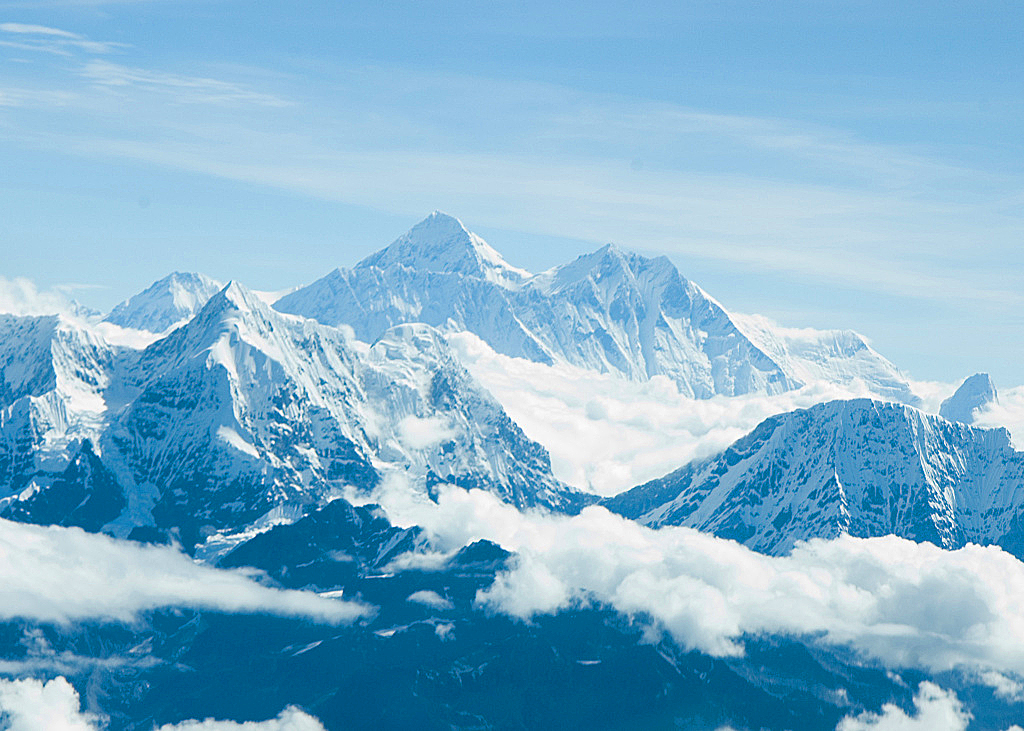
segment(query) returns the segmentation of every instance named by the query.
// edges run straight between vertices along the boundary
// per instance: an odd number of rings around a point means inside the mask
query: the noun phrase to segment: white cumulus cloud
[[[24,278],[7,278],[0,275],[0,313],[31,316],[61,314],[70,314],[74,312],[74,305],[64,292],[56,289],[40,290],[31,280]]]
[[[177,550],[162,546],[145,546],[71,528],[33,526],[0,519],[0,584],[3,588],[3,600],[0,604],[0,621],[18,618],[57,623],[88,619],[130,621],[142,611],[175,606],[229,612],[262,613],[301,617],[332,624],[352,622],[370,611],[362,604],[320,597],[310,592],[277,590],[262,586],[240,571],[227,571],[199,565]]]
[[[451,601],[443,597],[436,592],[429,590],[420,590],[412,594],[408,597],[408,601],[421,604],[436,609],[445,610],[452,609],[453,605]]]
[[[1006,427],[1010,432],[1014,447],[1019,450],[1024,449],[1024,385],[1012,388],[1000,389],[998,395],[998,402],[989,404],[975,414],[975,425],[986,427]]]
[[[105,726],[100,717],[80,710],[80,700],[77,691],[63,676],[46,682],[35,679],[0,680],[0,726],[7,731],[98,731]],[[208,719],[201,721],[193,720],[161,726],[157,731],[324,731],[324,727],[317,719],[294,707],[284,709],[275,719],[258,722],[237,722]]]
[[[90,714],[80,712],[78,694],[65,678],[59,677],[46,683],[32,678],[12,681],[0,680],[0,710],[5,718],[1,717],[6,731],[94,731],[98,718]]]
[[[879,714],[867,712],[854,717],[845,718],[838,725],[836,731],[965,731],[972,717],[970,713],[964,710],[961,703],[954,692],[945,690],[930,682],[922,682],[914,699],[916,714],[910,717],[900,708],[893,704],[885,704]]]
[[[434,416],[422,418],[410,415],[399,421],[398,430],[400,438],[407,447],[414,450],[423,450],[452,438],[454,432],[447,420],[441,416]]]

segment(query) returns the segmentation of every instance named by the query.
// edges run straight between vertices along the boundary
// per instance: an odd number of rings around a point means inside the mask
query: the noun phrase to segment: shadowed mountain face
[[[349,269],[339,269],[275,302],[276,309],[312,318],[326,324],[350,326],[361,341],[373,342],[389,327],[406,322],[423,322],[444,330],[473,332],[499,353],[544,363],[563,362],[640,381],[660,374],[671,379],[683,394],[699,398],[788,391],[816,379],[849,386],[860,385],[887,398],[915,402],[908,384],[893,365],[873,351],[858,334],[846,331],[817,332],[780,330],[755,319],[733,317],[663,257],[650,259],[608,246],[536,276],[510,265],[498,253],[452,217],[436,212],[388,247]]]
[[[719,455],[689,464],[666,476],[604,501],[609,509],[651,526],[685,525],[741,542],[757,550],[775,554],[785,553],[799,540],[834,537],[843,532],[862,537],[894,535],[956,549],[968,542],[1001,545],[1020,556],[1021,523],[1024,516],[1024,454],[1014,451],[1005,430],[976,429],[923,413],[911,407],[862,399],[832,402],[770,418]]]

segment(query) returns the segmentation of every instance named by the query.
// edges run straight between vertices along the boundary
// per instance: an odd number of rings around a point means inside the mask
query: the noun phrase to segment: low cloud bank
[[[411,498],[399,489],[385,489],[378,496],[394,521],[421,524],[444,550],[452,550],[483,537],[517,553],[513,568],[476,596],[479,607],[523,619],[585,605],[606,605],[626,614],[650,619],[652,636],[665,631],[684,646],[718,656],[740,656],[744,635],[769,634],[817,638],[826,643],[851,647],[890,666],[918,667],[938,671],[959,667],[1024,675],[1024,618],[1018,607],[1024,592],[1024,564],[997,547],[968,546],[955,552],[898,538],[815,540],[798,546],[786,557],[760,555],[737,543],[678,526],[653,530],[594,506],[573,517],[519,512],[487,493],[449,488],[442,491],[437,504]]]
[[[470,333],[455,333],[446,336],[474,377],[497,398],[509,415],[528,436],[548,448],[556,476],[565,482],[604,495],[612,495],[665,474],[695,459],[706,457],[723,450],[770,416],[836,399],[873,397],[867,388],[856,389],[821,383],[773,396],[753,395],[692,400],[681,395],[669,378],[657,376],[647,382],[634,382],[562,364],[550,366],[495,353],[484,341]],[[1006,428],[1011,432],[1016,449],[1024,449],[1024,386],[1000,389],[998,401],[976,415],[976,426]],[[942,401],[954,392],[958,384],[918,381],[910,383],[925,412],[936,414]]]
[[[161,726],[157,731],[325,731],[324,727],[317,719],[294,707],[288,707],[277,718],[260,722],[244,722],[220,721],[212,719],[201,721],[190,720],[179,724]]]
[[[216,569],[196,564],[188,556],[166,546],[145,546],[71,528],[43,527],[0,520],[0,582],[4,597],[0,605],[0,620],[22,619],[60,623],[86,619],[130,621],[142,612],[163,607],[188,607],[226,612],[263,613],[304,618],[331,624],[348,623],[368,613],[368,607],[352,602],[323,598],[309,592],[276,590],[259,585],[243,572]]]
[[[768,417],[834,399],[869,396],[868,390],[853,390],[827,384],[818,384],[775,396],[717,397],[705,400],[683,397],[670,379],[659,375],[646,382],[634,382],[562,364],[551,366],[498,354],[472,333],[459,333],[446,336],[474,377],[497,398],[509,415],[529,436],[549,449],[555,475],[564,482],[605,495],[612,495],[665,474],[696,458],[705,457],[724,449]]]
[[[105,726],[101,717],[80,710],[80,700],[77,691],[63,676],[46,682],[34,679],[0,680],[0,727],[8,731],[98,731]],[[157,731],[325,731],[318,720],[298,709],[289,706],[277,718],[265,721],[240,723],[208,719],[161,726]]]

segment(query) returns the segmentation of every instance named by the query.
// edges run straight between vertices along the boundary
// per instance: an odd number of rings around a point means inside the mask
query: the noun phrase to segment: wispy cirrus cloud
[[[180,104],[227,104],[240,103],[271,107],[281,107],[290,106],[290,102],[272,94],[257,92],[241,85],[212,78],[190,76],[135,68],[100,60],[94,60],[87,63],[80,71],[80,75],[93,84],[112,89],[136,90],[163,95]]]
[[[11,22],[0,23],[0,46],[30,51],[41,52],[64,56],[72,56],[76,52],[84,52],[92,54],[106,54],[129,48],[129,44],[91,40],[82,35],[61,29],[42,25]]]

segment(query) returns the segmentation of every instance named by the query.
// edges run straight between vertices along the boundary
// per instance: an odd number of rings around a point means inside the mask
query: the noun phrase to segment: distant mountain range
[[[195,274],[174,273],[118,306],[105,319],[110,323],[159,334],[146,349],[115,346],[77,319],[0,317],[0,470],[9,489],[0,499],[0,515],[25,521],[77,525],[118,535],[180,541],[191,550],[219,555],[260,526],[295,520],[341,495],[367,495],[389,474],[399,474],[424,495],[443,482],[489,490],[515,505],[572,512],[597,499],[557,481],[544,448],[529,440],[459,363],[445,341],[444,332],[471,331],[500,352],[547,363],[564,362],[636,380],[665,374],[690,396],[773,394],[814,381],[863,386],[886,401],[837,402],[771,418],[726,451],[604,502],[609,508],[650,525],[688,524],[776,554],[811,536],[895,534],[954,547],[969,541],[1012,544],[1017,525],[1019,462],[1004,433],[969,429],[917,411],[906,379],[853,332],[786,330],[757,317],[731,315],[663,258],[649,259],[608,246],[536,276],[507,263],[495,250],[449,215],[434,213],[387,247],[348,270],[340,269],[268,306],[262,295]],[[987,376],[971,379],[942,408],[969,414],[995,396]]]
[[[275,302],[276,309],[314,319],[326,324],[351,326],[359,339],[372,343],[390,326],[411,321],[425,322],[446,331],[470,331],[500,353],[544,363],[562,362],[639,381],[661,374],[674,381],[682,394],[698,398],[787,391],[818,379],[849,386],[859,382],[882,397],[913,403],[917,402],[906,380],[893,365],[872,350],[861,336],[847,330],[794,334],[751,320],[734,317],[695,284],[683,278],[666,257],[650,259],[609,246],[535,276],[509,264],[492,248],[451,216],[436,212],[386,248],[348,269],[339,269]]]
[[[660,375],[670,378],[684,395],[699,398],[757,393],[774,394],[822,381],[848,387],[860,387],[881,398],[913,404],[919,403],[905,377],[858,334],[847,330],[814,331],[781,328],[763,319],[729,313],[700,287],[684,278],[666,257],[650,259],[609,246],[536,275],[507,263],[498,252],[452,217],[437,211],[390,245],[348,269],[339,268],[313,283],[289,293],[274,303],[277,310],[310,318],[327,325],[351,327],[358,339],[372,344],[395,324],[426,323],[444,332],[469,331],[480,337],[499,353],[543,363],[562,362],[639,381]],[[106,319],[114,324],[161,333],[193,316],[220,284],[202,275],[174,273],[116,307]]]
[[[1012,449],[1007,433],[968,425],[996,393],[986,375],[973,376],[943,407],[943,416],[923,414],[904,376],[854,332],[783,329],[761,318],[730,314],[662,257],[650,259],[609,246],[538,275],[516,268],[454,218],[436,212],[384,250],[277,300],[196,274],[173,273],[112,310],[101,327],[78,318],[0,316],[0,518],[105,533],[117,539],[176,545],[206,566],[243,569],[263,584],[364,601],[373,611],[352,627],[321,626],[297,619],[172,608],[149,612],[130,625],[100,622],[56,627],[22,618],[0,623],[0,658],[42,678],[59,667],[110,729],[150,729],[187,718],[266,719],[298,703],[333,729],[718,728],[835,729],[840,720],[890,701],[909,708],[915,684],[932,676],[913,668],[893,670],[811,637],[744,637],[745,656],[710,657],[598,602],[583,602],[524,623],[483,610],[479,597],[520,562],[529,562],[484,539],[442,554],[422,526],[395,524],[384,509],[367,503],[386,487],[428,506],[448,485],[483,489],[516,508],[574,514],[595,503],[648,526],[684,525],[743,543],[756,551],[781,555],[808,538],[896,535],[953,549],[969,542],[998,545],[1024,558],[1024,455]],[[704,399],[777,394],[809,384],[833,383],[878,397],[835,401],[771,417],[726,450],[604,501],[558,481],[545,448],[527,437],[457,359],[445,334],[473,332],[499,353],[547,364],[567,364],[635,381],[666,376],[687,396]],[[943,683],[962,690],[982,728],[1004,730],[1016,717],[1016,706],[975,676],[946,674]],[[115,344],[117,327],[147,331],[145,347]],[[403,565],[399,559],[412,550],[426,563]]]

